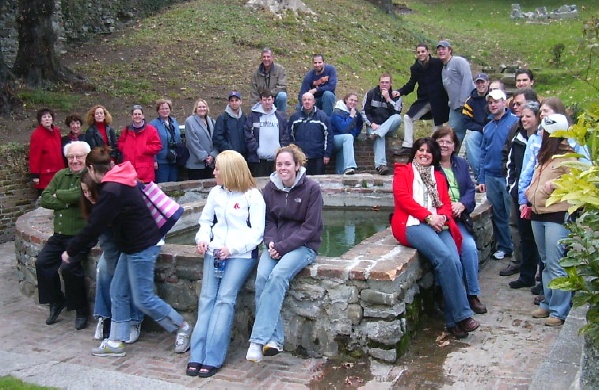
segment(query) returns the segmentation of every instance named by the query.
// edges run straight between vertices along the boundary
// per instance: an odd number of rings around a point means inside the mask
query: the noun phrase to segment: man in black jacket
[[[228,96],[228,103],[223,113],[217,118],[214,129],[213,142],[219,153],[225,150],[234,150],[240,153],[247,159],[247,147],[245,137],[245,132],[244,128],[246,120],[246,116],[241,109],[242,101],[241,94],[237,91],[231,91]]]
[[[401,97],[392,97],[391,75],[388,73],[383,73],[379,78],[379,85],[370,90],[366,95],[363,102],[364,121],[367,126],[367,130],[370,137],[373,141],[375,168],[380,175],[387,175],[389,172],[386,159],[386,137],[390,136],[396,133],[401,123],[401,116],[402,102]]]
[[[439,126],[448,121],[449,116],[448,97],[444,87],[441,74],[444,65],[440,59],[431,57],[427,44],[421,43],[416,48],[416,59],[414,63],[410,68],[410,78],[408,82],[393,94],[397,96],[406,96],[412,92],[418,82],[417,96],[416,100],[403,117],[405,134],[413,134],[413,122],[419,119],[433,119],[433,131]],[[411,142],[408,146],[405,141],[406,136],[404,136],[404,147],[412,147]]]

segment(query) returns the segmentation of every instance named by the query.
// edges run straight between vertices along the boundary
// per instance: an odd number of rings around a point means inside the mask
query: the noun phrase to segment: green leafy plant
[[[568,248],[567,255],[559,261],[566,271],[566,276],[556,278],[548,284],[550,288],[576,292],[573,299],[573,306],[590,305],[586,315],[587,324],[580,329],[580,333],[585,333],[599,345],[599,105],[594,105],[578,117],[578,122],[567,131],[555,133],[551,136],[574,138],[579,144],[587,146],[590,155],[591,165],[578,162],[568,164],[571,169],[570,173],[564,175],[555,182],[557,188],[550,197],[548,204],[566,200],[572,205],[569,210],[571,214],[577,211],[582,211],[581,215],[573,222],[568,223],[570,234],[562,241]]]

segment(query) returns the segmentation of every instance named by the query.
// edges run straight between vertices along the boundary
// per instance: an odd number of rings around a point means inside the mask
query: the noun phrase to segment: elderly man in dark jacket
[[[316,102],[314,96],[309,92],[305,92],[302,97],[302,109],[293,114],[289,120],[288,129],[291,143],[295,143],[307,156],[306,173],[310,175],[324,175],[325,167],[329,162],[333,151],[334,143],[333,132],[330,125],[329,117],[321,110],[315,106]]]

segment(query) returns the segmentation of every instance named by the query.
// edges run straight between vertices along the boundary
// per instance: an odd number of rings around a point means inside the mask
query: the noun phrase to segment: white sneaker
[[[91,354],[95,356],[101,356],[99,357],[108,356],[120,357],[126,355],[124,348],[124,344],[121,342],[113,342],[117,345],[112,347],[110,340],[104,339],[98,348],[92,348]]]
[[[283,351],[283,348],[279,346],[277,342],[276,342],[272,340],[265,345],[264,346],[262,350],[264,356],[274,356]]]
[[[128,340],[124,343],[130,344],[135,343],[138,339],[140,335],[141,329],[141,323],[132,323],[130,327],[130,336]]]
[[[175,353],[183,353],[188,351],[190,347],[190,338],[193,328],[188,324],[186,324],[188,328],[184,330],[180,328],[176,336],[175,349]]]
[[[250,346],[247,352],[246,356],[246,360],[254,362],[259,362],[262,360],[263,356],[262,345],[255,343],[250,343]]]
[[[501,260],[505,258],[506,257],[506,253],[505,252],[501,250],[497,250],[493,255],[494,259],[499,260]]]
[[[104,319],[103,317],[99,317],[98,320],[98,322],[96,326],[94,336],[93,338],[96,340],[104,340]]]

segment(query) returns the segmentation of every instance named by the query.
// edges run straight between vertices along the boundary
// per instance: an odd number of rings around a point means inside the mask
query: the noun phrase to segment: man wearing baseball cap
[[[242,101],[241,94],[237,91],[231,91],[228,96],[228,103],[223,113],[217,118],[214,129],[213,142],[219,153],[225,150],[235,150],[247,158],[247,145],[246,145],[244,128],[246,120],[246,116],[241,109]]]
[[[487,192],[487,198],[492,206],[492,221],[497,244],[496,252],[492,255],[497,261],[507,257],[511,257],[513,252],[513,242],[510,234],[509,223],[511,208],[511,198],[506,189],[506,179],[503,171],[502,152],[510,129],[519,119],[507,109],[506,96],[504,92],[498,89],[490,92],[487,96],[487,100],[490,113],[490,122],[484,127],[481,148],[480,170],[478,179],[480,192]]]
[[[482,131],[484,127],[489,121],[489,112],[487,106],[486,96],[489,91],[490,80],[486,73],[479,73],[474,77],[475,87],[471,92],[463,107],[462,113],[464,116],[464,122],[465,126],[468,131],[465,137],[464,142],[466,157],[473,172],[476,179],[479,174],[480,154],[480,148],[482,140]]]
[[[455,131],[460,143],[463,141],[466,130],[464,123],[462,112],[464,104],[470,93],[475,86],[472,78],[472,74],[468,61],[462,57],[453,55],[453,50],[449,41],[445,40],[441,40],[437,46],[437,57],[442,60],[444,65],[442,72],[443,84],[447,92],[449,99],[449,126]]]

